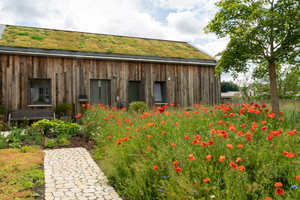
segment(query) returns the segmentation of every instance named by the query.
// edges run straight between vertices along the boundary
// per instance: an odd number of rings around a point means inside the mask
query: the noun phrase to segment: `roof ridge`
[[[24,27],[29,28],[42,29],[49,30],[58,31],[73,32],[80,33],[95,34],[109,36],[126,37],[130,38],[145,39],[151,40],[166,41],[172,42],[187,43],[188,45],[188,42],[186,41],[168,40],[166,39],[159,39],[143,37],[138,37],[122,35],[106,34],[102,33],[90,32],[70,30],[61,29],[47,28],[38,27],[26,26],[17,25],[1,24],[0,22],[0,27],[1,25],[8,26]]]

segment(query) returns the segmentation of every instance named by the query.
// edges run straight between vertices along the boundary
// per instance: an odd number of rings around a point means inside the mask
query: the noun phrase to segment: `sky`
[[[183,41],[188,42],[203,50],[210,55],[213,56],[225,49],[229,39],[225,38],[218,39],[216,35],[212,34],[205,34],[203,29],[213,18],[218,9],[215,3],[219,0],[37,0],[0,0],[0,24],[16,25],[56,29],[97,33],[137,37]],[[226,81],[233,80],[229,74],[221,74],[221,81]],[[243,78],[240,75],[239,79]]]

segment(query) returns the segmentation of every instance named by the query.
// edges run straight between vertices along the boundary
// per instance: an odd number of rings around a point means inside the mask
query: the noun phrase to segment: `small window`
[[[139,81],[129,81],[129,103],[133,102],[134,101],[142,101],[141,83],[140,81]]]
[[[30,105],[46,105],[51,104],[51,81],[50,79],[29,79],[29,82],[28,101]]]
[[[164,103],[168,102],[166,100],[166,82],[155,82],[155,89],[154,87],[155,95],[155,103]]]

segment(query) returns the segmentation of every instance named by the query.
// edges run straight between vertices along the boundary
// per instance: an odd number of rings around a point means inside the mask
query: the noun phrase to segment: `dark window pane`
[[[155,102],[161,102],[162,100],[162,91],[161,84],[159,83],[155,83]]]
[[[134,101],[140,101],[142,100],[141,95],[141,82],[139,81],[129,81],[129,103],[133,102]]]
[[[155,82],[154,93],[155,91],[155,102],[158,103],[165,103],[167,102],[166,97],[166,82]]]

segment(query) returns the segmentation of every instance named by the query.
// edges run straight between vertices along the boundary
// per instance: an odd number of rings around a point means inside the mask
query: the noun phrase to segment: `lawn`
[[[124,110],[110,109],[106,107],[86,105],[85,113],[80,117],[84,125],[83,130],[86,135],[92,134],[97,146],[93,149],[94,158],[98,160],[101,168],[117,191],[125,199],[252,199],[300,199],[299,189],[300,177],[300,138],[299,134],[300,122],[300,104],[288,103],[280,105],[283,113],[276,115],[270,110],[270,105],[252,103],[241,105],[228,105],[210,106],[196,105],[192,108],[187,108],[171,105],[164,110],[155,108],[146,112],[131,112]]]

